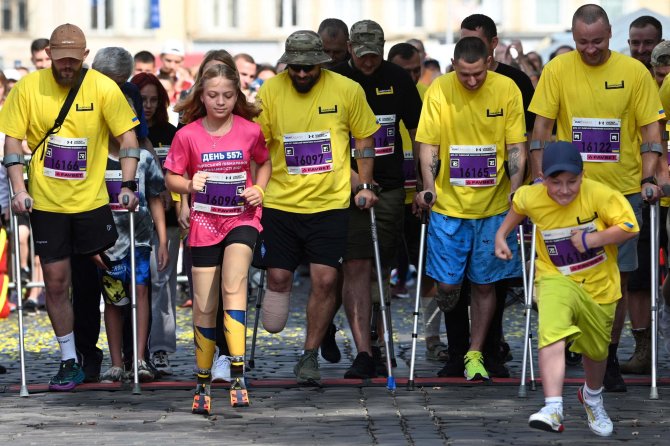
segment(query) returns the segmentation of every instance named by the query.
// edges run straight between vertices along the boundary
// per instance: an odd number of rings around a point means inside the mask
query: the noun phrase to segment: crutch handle
[[[32,204],[30,199],[28,198],[27,197],[24,201],[25,208],[27,209],[27,210],[31,208],[31,204]]]
[[[362,198],[359,198],[358,203],[359,206],[365,206],[366,202],[366,199],[364,197],[360,197]]]
[[[649,199],[653,197],[654,193],[652,188],[648,187],[645,191],[646,197]],[[670,185],[665,185],[663,191],[665,195],[665,186],[670,186]]]
[[[428,220],[428,214],[427,210],[423,210],[421,213],[421,222],[422,224],[426,224]],[[430,203],[433,199],[433,194],[430,192],[426,192],[424,195],[424,199],[426,203]]]
[[[128,195],[124,195],[122,199],[124,205],[127,205],[129,203],[129,199]]]
[[[426,192],[424,195],[424,200],[428,203],[432,201],[433,200],[433,196],[432,192]]]

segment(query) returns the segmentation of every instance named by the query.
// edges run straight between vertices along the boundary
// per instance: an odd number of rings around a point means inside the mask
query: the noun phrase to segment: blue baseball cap
[[[564,141],[558,141],[547,144],[543,152],[542,167],[542,171],[545,178],[559,172],[567,171],[576,175],[580,174],[583,169],[583,164],[580,152],[572,143]]]

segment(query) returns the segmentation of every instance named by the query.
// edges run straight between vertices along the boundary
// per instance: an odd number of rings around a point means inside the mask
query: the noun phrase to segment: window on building
[[[91,29],[100,30],[110,29],[114,25],[113,14],[113,0],[91,0]]]
[[[1,12],[2,16],[2,30],[6,32],[23,32],[27,30],[27,0],[2,0],[2,8]]]
[[[601,0],[600,5],[606,11],[609,18],[611,22],[617,18],[622,16],[624,12],[624,4],[623,0]]]
[[[278,28],[285,28],[296,27],[298,23],[298,0],[276,0],[277,20],[276,24]]]
[[[539,25],[558,25],[560,20],[560,0],[536,0],[536,23]]]
[[[152,10],[153,4],[158,3],[150,0],[133,0],[123,6],[129,9],[129,13],[126,17],[128,18],[128,28],[132,30],[147,30],[152,28]]]
[[[414,0],[414,27],[423,27],[424,25],[423,11],[424,7],[424,1],[422,0]]]
[[[237,28],[239,25],[239,7],[238,0],[213,0],[212,14],[213,24],[213,28]]]

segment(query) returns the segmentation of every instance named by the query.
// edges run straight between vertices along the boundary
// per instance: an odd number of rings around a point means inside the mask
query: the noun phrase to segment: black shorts
[[[348,209],[341,209],[319,212],[312,214],[302,214],[282,211],[264,207],[261,222],[264,229],[260,236],[261,242],[254,262],[255,266],[266,268],[278,268],[294,271],[302,261],[339,268],[342,263],[346,248],[348,221],[349,213]]]
[[[209,267],[222,265],[225,248],[230,245],[237,243],[249,246],[253,252],[258,238],[258,230],[251,226],[244,225],[233,228],[226,236],[223,240],[215,245],[194,247],[190,248],[191,254],[192,266],[197,267]]]
[[[637,245],[638,263],[638,269],[630,273],[627,287],[629,291],[646,291],[651,290],[651,259],[650,208],[647,202],[643,202],[642,208],[643,222],[641,226]],[[668,208],[659,206],[659,248],[663,248],[666,258],[668,254],[668,236],[666,228],[666,222],[668,214]]]
[[[30,217],[33,233],[36,254],[39,255],[42,263],[51,263],[75,255],[91,256],[102,252],[114,245],[118,236],[110,207],[105,205],[94,210],[78,213],[68,214],[33,210]]]

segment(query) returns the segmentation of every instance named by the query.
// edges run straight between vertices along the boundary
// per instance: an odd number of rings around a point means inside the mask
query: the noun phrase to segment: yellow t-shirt
[[[439,156],[441,167],[436,180],[437,201],[433,207],[435,212],[454,217],[472,219],[484,218],[500,214],[508,209],[508,195],[510,191],[510,183],[503,165],[507,145],[526,141],[524,111],[521,93],[515,83],[508,77],[489,71],[483,85],[475,91],[468,90],[461,85],[454,72],[441,76],[432,83],[425,95],[416,138],[419,142],[439,146]]]
[[[585,176],[603,183],[626,195],[639,192],[642,169],[640,150],[639,128],[662,119],[664,115],[656,84],[643,64],[632,58],[613,51],[605,63],[598,66],[590,66],[583,63],[578,51],[573,51],[557,57],[545,66],[528,110],[544,117],[557,120],[557,140],[574,141],[583,153]]]
[[[670,112],[670,82],[666,82],[668,78],[666,76],[659,90],[659,94],[664,111]],[[660,205],[664,207],[670,207],[670,197],[662,197],[660,201]],[[666,127],[663,129],[666,133],[668,130],[668,124],[666,121]],[[670,166],[670,153],[666,161]],[[667,141],[662,140],[662,144],[666,144],[667,147]]]
[[[412,143],[409,133],[404,124],[404,121],[400,121],[399,128],[402,140],[404,159],[403,171],[405,175],[405,182],[404,186],[406,191],[406,195],[405,204],[410,204],[413,202],[416,191],[416,179],[417,177]],[[428,87],[422,83],[417,83],[416,86],[421,99],[423,100]]]
[[[109,134],[117,136],[135,127],[139,122],[118,85],[106,76],[94,70],[89,69],[61,128],[51,141],[47,140],[33,155],[30,165],[29,190],[34,200],[34,208],[43,211],[66,213],[78,213],[95,209],[108,203],[108,195],[104,180],[108,154]],[[26,139],[33,153],[37,145],[52,126],[70,90],[56,83],[51,70],[39,70],[26,76],[13,87],[0,113],[0,131],[16,139]]]
[[[599,304],[612,303],[621,297],[620,278],[617,262],[617,247],[613,245],[592,249],[581,255],[572,245],[569,238],[570,229],[586,229],[590,232],[599,231],[615,225],[627,232],[639,232],[639,227],[632,209],[627,199],[620,193],[601,183],[584,178],[578,195],[568,206],[561,206],[548,196],[546,187],[542,184],[521,187],[516,191],[513,201],[513,210],[519,214],[528,216],[537,227],[536,239],[537,243],[536,277],[562,274],[584,287],[585,291]]]
[[[265,191],[264,206],[290,212],[308,214],[330,210],[348,208],[350,199],[351,157],[349,138],[350,133],[356,138],[365,138],[372,135],[379,127],[374,114],[368,104],[363,90],[358,83],[328,70],[321,70],[320,78],[308,93],[302,94],[296,91],[287,72],[283,72],[265,82],[257,95],[263,111],[257,120],[262,128],[271,157],[272,175]]]

